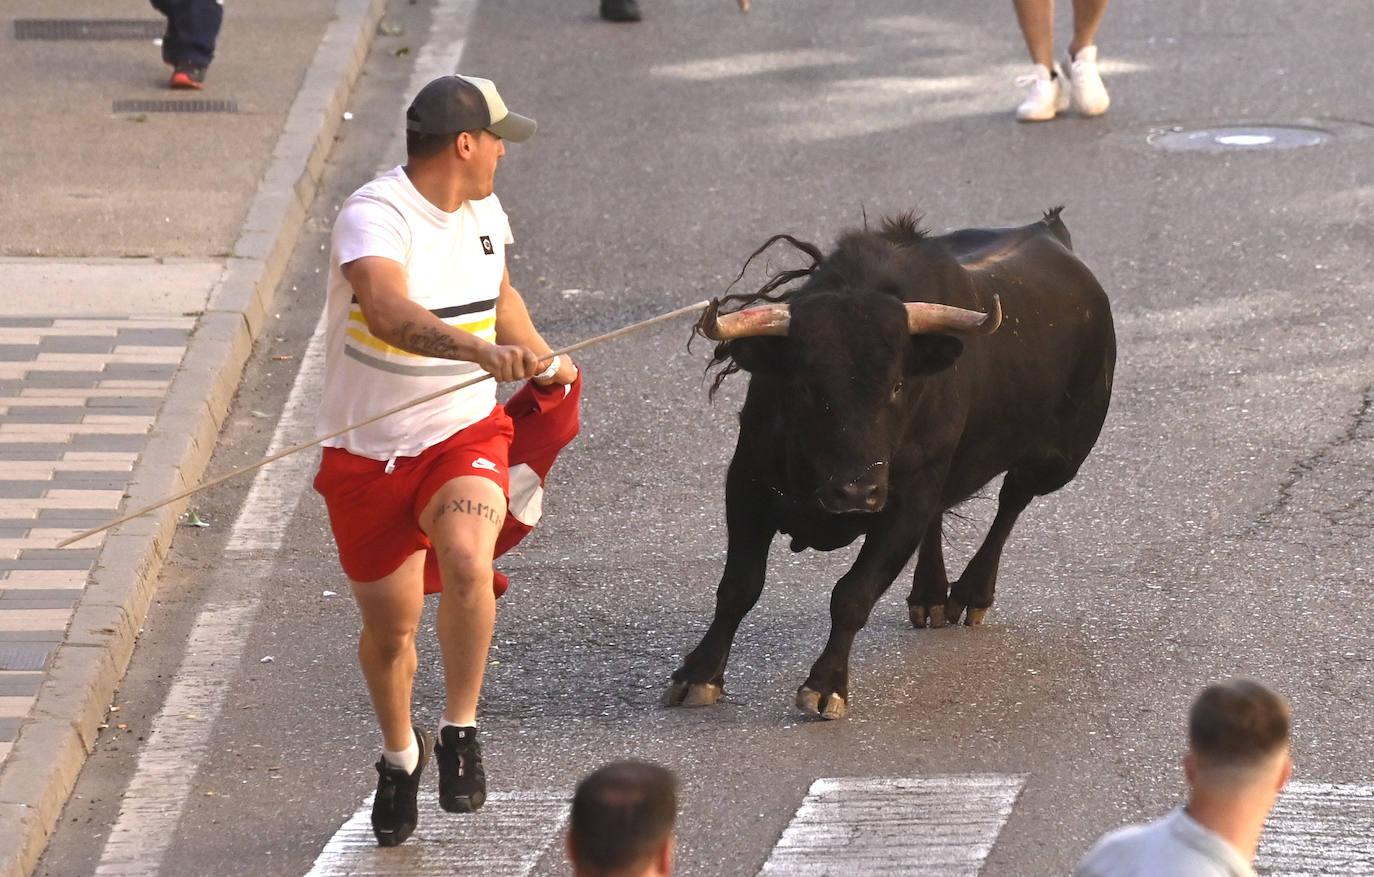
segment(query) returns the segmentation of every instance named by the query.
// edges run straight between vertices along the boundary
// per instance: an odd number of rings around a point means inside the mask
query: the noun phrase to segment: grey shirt
[[[1256,877],[1253,869],[1225,839],[1200,824],[1179,807],[1161,820],[1145,825],[1128,826],[1112,832],[1101,838],[1078,865],[1073,877]]]

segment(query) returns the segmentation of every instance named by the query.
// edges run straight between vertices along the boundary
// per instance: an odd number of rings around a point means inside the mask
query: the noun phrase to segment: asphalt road
[[[1327,5],[1319,23],[1276,1],[1113,3],[1099,39],[1114,104],[1106,117],[1027,126],[1011,121],[1022,52],[1011,12],[950,2],[846,4],[760,1],[744,16],[729,3],[644,2],[648,20],[632,28],[602,25],[591,3],[480,3],[461,28],[461,70],[495,78],[511,106],[540,120],[537,138],[509,149],[497,181],[518,238],[511,273],[552,342],[564,344],[722,292],[749,252],[776,231],[828,245],[841,229],[887,213],[918,209],[931,229],[1020,224],[1061,203],[1077,249],[1114,300],[1120,353],[1113,406],[1097,449],[1073,485],[1031,506],[1009,544],[988,628],[911,631],[900,578],[855,645],[850,720],[805,722],[790,701],[826,636],[829,587],[854,552],[792,555],[776,546],[767,590],[735,642],[723,704],[694,712],[657,706],[667,676],[705,628],[724,553],[722,486],[744,382],[734,378],[711,406],[703,382],[706,346],[687,349],[688,324],[672,324],[584,353],[584,432],[556,467],[543,525],[500,567],[508,573],[481,717],[493,790],[568,794],[580,775],[609,758],[632,755],[664,761],[682,777],[679,862],[684,875],[751,874],[760,869],[816,778],[990,774],[1024,778],[1016,802],[981,868],[984,875],[1063,874],[1101,831],[1163,812],[1179,800],[1182,714],[1200,685],[1235,673],[1268,680],[1293,702],[1298,777],[1315,783],[1374,783],[1370,600],[1374,553],[1374,284],[1369,243],[1374,184],[1371,95],[1348,73],[1374,26],[1374,9],[1354,0]],[[279,550],[225,550],[247,483],[217,487],[198,502],[211,528],[181,531],[113,718],[38,874],[96,873],[121,812],[140,749],[174,681],[224,693],[201,751],[182,756],[188,791],[154,857],[165,874],[305,874],[372,787],[377,742],[353,655],[356,615],[335,562],[321,505],[300,474],[276,482],[291,502]],[[408,59],[375,50],[275,319],[256,354],[212,471],[260,458],[282,414],[322,303],[322,245],[337,202],[386,162],[411,74]],[[1312,124],[1336,136],[1307,149],[1170,153],[1148,141],[1173,126]],[[217,607],[241,649],[194,672],[178,672],[204,606]],[[992,488],[951,525],[951,566],[975,547],[992,510]],[[437,649],[426,639],[415,701],[425,722],[439,713]],[[432,24],[425,9],[398,4],[391,16],[422,46]],[[552,849],[531,873],[560,873],[561,853]]]

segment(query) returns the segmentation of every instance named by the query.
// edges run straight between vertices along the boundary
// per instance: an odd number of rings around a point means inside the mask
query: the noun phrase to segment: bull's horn
[[[909,329],[912,334],[925,333],[942,333],[960,335],[984,335],[992,333],[1000,326],[1002,315],[999,296],[994,295],[991,308],[987,313],[945,305],[925,302],[909,302],[905,304],[907,310]]]
[[[723,315],[717,313],[718,305],[713,304],[702,317],[698,327],[705,336],[715,341],[722,341],[751,336],[765,335],[784,336],[788,334],[790,316],[787,303],[775,303],[746,309]]]

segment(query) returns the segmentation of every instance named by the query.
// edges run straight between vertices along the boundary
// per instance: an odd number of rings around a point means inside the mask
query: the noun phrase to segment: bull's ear
[[[731,342],[730,353],[736,363],[743,369],[751,373],[781,372],[785,369],[787,350],[787,339],[780,337],[756,336],[736,339]]]
[[[941,334],[917,334],[911,336],[911,347],[913,354],[910,362],[913,374],[933,374],[944,370],[951,366],[961,354],[964,346],[961,340],[953,336]]]

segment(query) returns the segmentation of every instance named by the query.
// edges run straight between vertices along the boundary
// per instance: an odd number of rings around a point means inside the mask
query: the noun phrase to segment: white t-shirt
[[[372,335],[340,266],[366,256],[381,256],[403,264],[410,297],[449,324],[494,343],[496,306],[505,265],[505,246],[513,242],[507,217],[494,194],[478,202],[468,201],[452,214],[439,209],[416,190],[403,168],[398,166],[357,190],[344,202],[333,228],[327,294],[326,355],[324,388],[317,419],[318,435],[332,432],[417,398],[484,374],[475,363],[418,355],[398,349]],[[330,439],[323,444],[380,461],[416,455],[489,415],[496,402],[495,381],[486,380]]]
[[[1103,837],[1076,867],[1073,877],[1255,877],[1255,872],[1234,847],[1222,837],[1191,818],[1184,809],[1180,808],[1150,825],[1135,825],[1116,830]]]

